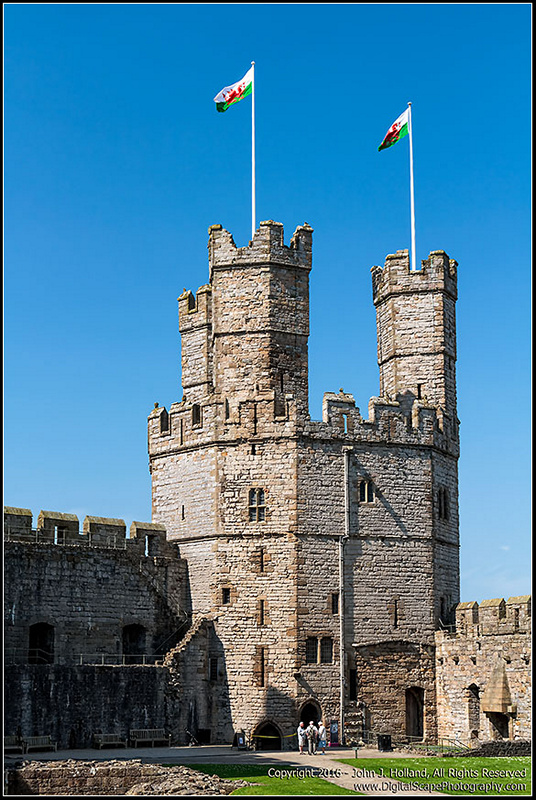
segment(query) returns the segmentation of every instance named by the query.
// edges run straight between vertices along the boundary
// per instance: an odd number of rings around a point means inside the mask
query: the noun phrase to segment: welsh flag
[[[395,144],[402,138],[408,134],[408,127],[409,109],[406,109],[395,121],[391,126],[385,136],[383,141],[379,147],[378,152]]]
[[[254,73],[253,65],[243,78],[231,86],[225,87],[217,94],[214,100],[218,112],[224,112],[232,105],[252,93],[252,89]]]

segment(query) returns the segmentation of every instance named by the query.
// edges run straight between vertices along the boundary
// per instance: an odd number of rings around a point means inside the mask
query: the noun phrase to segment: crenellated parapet
[[[445,431],[445,418],[439,414],[437,408],[425,400],[418,400],[412,392],[399,393],[395,398],[383,397],[374,397],[369,400],[368,418],[363,418],[353,396],[342,391],[338,393],[324,393],[322,423],[314,422],[305,425],[305,430],[309,433],[316,431],[321,435],[342,439],[349,443],[354,442],[397,443],[407,445],[422,445],[432,447],[457,456],[458,448],[456,440]]]
[[[185,289],[178,299],[179,309],[179,329],[181,333],[197,328],[205,326],[211,326],[212,322],[212,287],[208,284],[200,287],[195,294],[190,291]]]
[[[178,557],[178,551],[175,545],[167,542],[165,526],[161,524],[135,521],[131,524],[128,538],[125,521],[121,519],[89,516],[84,517],[81,532],[79,518],[76,514],[40,510],[34,529],[32,510],[4,506],[4,541],[11,542],[72,547],[109,548],[137,552],[141,555],[149,556]]]
[[[502,598],[482,600],[480,604],[475,601],[467,602],[458,604],[456,608],[456,636],[476,637],[503,634],[530,633],[531,629],[531,595],[511,597],[506,601]]]
[[[420,292],[434,292],[441,291],[446,293],[455,300],[457,299],[457,262],[449,257],[444,250],[432,251],[427,259],[421,261],[421,270],[410,270],[409,250],[405,249],[386,256],[384,267],[376,266],[371,268],[373,288],[373,300],[376,305],[393,295]]]
[[[275,264],[310,270],[312,265],[312,236],[313,230],[307,223],[297,227],[293,235],[289,246],[284,245],[284,229],[282,223],[269,220],[260,222],[259,226],[248,246],[239,248],[236,245],[231,234],[220,225],[214,225],[209,228],[209,264],[212,277],[212,271],[222,267],[226,268],[230,265],[237,267],[244,266],[248,267],[254,264]]]

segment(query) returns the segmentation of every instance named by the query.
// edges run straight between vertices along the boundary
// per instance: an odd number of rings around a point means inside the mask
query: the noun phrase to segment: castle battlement
[[[369,400],[368,419],[364,418],[356,406],[353,395],[342,392],[337,393],[328,392],[324,394],[323,405],[322,423],[313,422],[306,426],[307,430],[316,429],[337,438],[341,436],[351,441],[366,442],[386,442],[413,445],[428,445],[457,454],[457,446],[454,439],[446,435],[444,428],[445,419],[432,404],[425,399],[417,399],[410,391],[398,394],[395,399],[386,397],[374,397]]]
[[[371,269],[373,288],[373,298],[376,305],[393,295],[410,293],[444,291],[453,299],[457,300],[457,262],[449,257],[444,250],[431,251],[427,259],[421,261],[421,269],[413,271],[410,268],[409,250],[405,249],[386,256],[384,268],[374,265]]]
[[[199,288],[195,294],[190,291],[185,289],[178,299],[179,307],[179,331],[182,333],[188,330],[212,324],[212,288],[208,283]]]
[[[81,533],[78,515],[74,514],[41,510],[38,516],[36,527],[33,527],[33,514],[31,510],[4,506],[4,541],[11,542],[69,547],[76,546],[96,548],[101,547],[136,551],[141,555],[154,556],[178,557],[177,548],[166,540],[166,527],[162,524],[133,521],[130,527],[130,537],[126,537],[126,525],[123,519],[107,518],[87,515],[84,519]]]
[[[209,228],[209,260],[211,275],[212,271],[221,267],[227,268],[231,265],[238,267],[249,267],[253,265],[267,263],[295,267],[310,270],[312,265],[312,236],[313,230],[307,223],[297,227],[291,239],[290,246],[284,246],[284,231],[282,223],[270,220],[261,222],[248,246],[239,248],[237,247],[231,234],[220,225],[214,225]]]
[[[531,595],[511,597],[506,601],[502,598],[498,598],[483,600],[480,604],[475,601],[460,603],[456,606],[456,636],[476,637],[490,635],[524,633],[530,633],[531,627]]]

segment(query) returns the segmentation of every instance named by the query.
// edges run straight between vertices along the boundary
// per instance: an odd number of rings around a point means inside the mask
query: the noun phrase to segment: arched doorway
[[[312,720],[316,726],[321,718],[321,710],[317,703],[311,702],[307,702],[302,708],[300,712],[300,716],[299,721],[303,721],[307,727]]]
[[[275,725],[268,721],[258,726],[252,735],[252,739],[253,747],[257,750],[282,750],[282,745],[281,734]]]
[[[406,736],[416,739],[422,739],[424,731],[424,690],[420,687],[413,686],[406,689]]]

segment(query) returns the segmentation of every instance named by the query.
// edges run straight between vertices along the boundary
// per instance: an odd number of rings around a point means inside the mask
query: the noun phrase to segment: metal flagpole
[[[255,62],[252,61],[253,76],[252,77],[252,235],[252,239],[254,238],[256,226],[256,213],[255,190]]]
[[[412,114],[411,109],[412,103],[408,102],[409,113],[408,117],[410,164],[410,189],[411,211],[411,247],[412,251],[411,258],[411,271],[417,271],[415,236],[415,218],[414,195],[414,183],[413,160],[413,149],[412,126]]]

